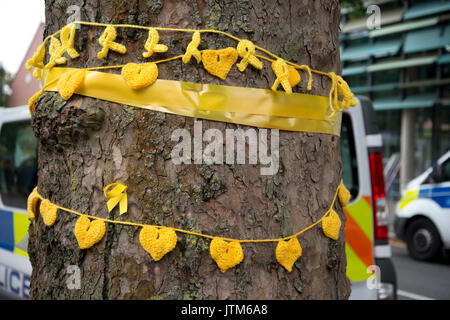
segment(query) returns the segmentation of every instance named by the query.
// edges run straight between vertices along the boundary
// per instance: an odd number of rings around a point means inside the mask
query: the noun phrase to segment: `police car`
[[[383,170],[381,153],[382,141],[375,120],[376,118],[370,100],[363,97],[357,97],[358,106],[344,111],[342,115],[341,137],[342,177],[352,196],[350,201],[344,210],[347,219],[345,228],[347,265],[347,275],[352,283],[351,299],[396,299],[396,277],[388,241],[388,214],[385,197]],[[9,108],[0,108],[0,292],[5,292],[19,298],[29,298],[31,267],[27,252],[27,233],[29,222],[26,212],[27,197],[37,183],[37,161],[36,157],[37,141],[31,128],[28,106]]]
[[[419,176],[408,183],[396,208],[395,230],[397,237],[406,242],[408,251],[411,257],[420,260],[431,260],[437,257],[446,249],[450,249],[450,150],[438,159],[437,166],[430,168]]]

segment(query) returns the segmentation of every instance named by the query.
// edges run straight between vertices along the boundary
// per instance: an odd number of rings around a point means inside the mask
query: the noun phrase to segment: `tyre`
[[[436,258],[438,254],[440,254],[441,245],[442,245],[439,233],[433,223],[429,220],[425,218],[420,218],[413,221],[407,226],[406,235],[406,240],[408,252],[411,257],[418,260],[428,261]]]

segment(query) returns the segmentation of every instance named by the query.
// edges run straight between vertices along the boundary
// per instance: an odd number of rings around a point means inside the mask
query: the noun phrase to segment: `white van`
[[[27,253],[28,231],[29,221],[26,209],[27,203],[27,197],[37,183],[37,141],[31,128],[28,106],[11,108],[0,108],[0,289],[3,298],[11,297],[25,299],[29,298],[30,277],[32,268]]]
[[[395,230],[397,237],[406,242],[408,251],[411,257],[420,260],[431,260],[439,256],[443,250],[450,250],[450,150],[438,159],[436,168],[431,167],[419,176],[408,183],[402,193],[402,197],[398,203],[396,209]]]
[[[341,135],[342,176],[345,184],[351,193],[352,198],[344,210],[347,218],[345,233],[346,238],[347,274],[352,283],[351,299],[396,299],[396,276],[391,257],[391,252],[388,240],[388,214],[386,206],[381,148],[382,144],[371,102],[366,98],[358,96],[358,107],[343,111]],[[27,197],[37,183],[37,161],[36,157],[37,143],[30,126],[30,117],[27,106],[10,108],[0,108],[0,262],[0,289],[21,298],[28,298],[31,268],[26,251],[28,220],[26,212]]]

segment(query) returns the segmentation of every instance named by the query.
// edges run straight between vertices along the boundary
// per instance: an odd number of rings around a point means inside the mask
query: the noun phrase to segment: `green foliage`
[[[0,106],[4,107],[9,106],[9,99],[10,97],[8,93],[4,90],[5,85],[11,86],[10,85],[12,81],[12,75],[4,69],[2,65],[0,63]]]

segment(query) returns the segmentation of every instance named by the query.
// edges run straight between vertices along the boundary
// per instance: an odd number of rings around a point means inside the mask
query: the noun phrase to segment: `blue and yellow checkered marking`
[[[28,257],[28,253],[18,248],[17,249],[17,244],[28,234],[29,220],[28,215],[23,213],[1,210],[0,208],[0,248],[10,251],[23,256]]]

